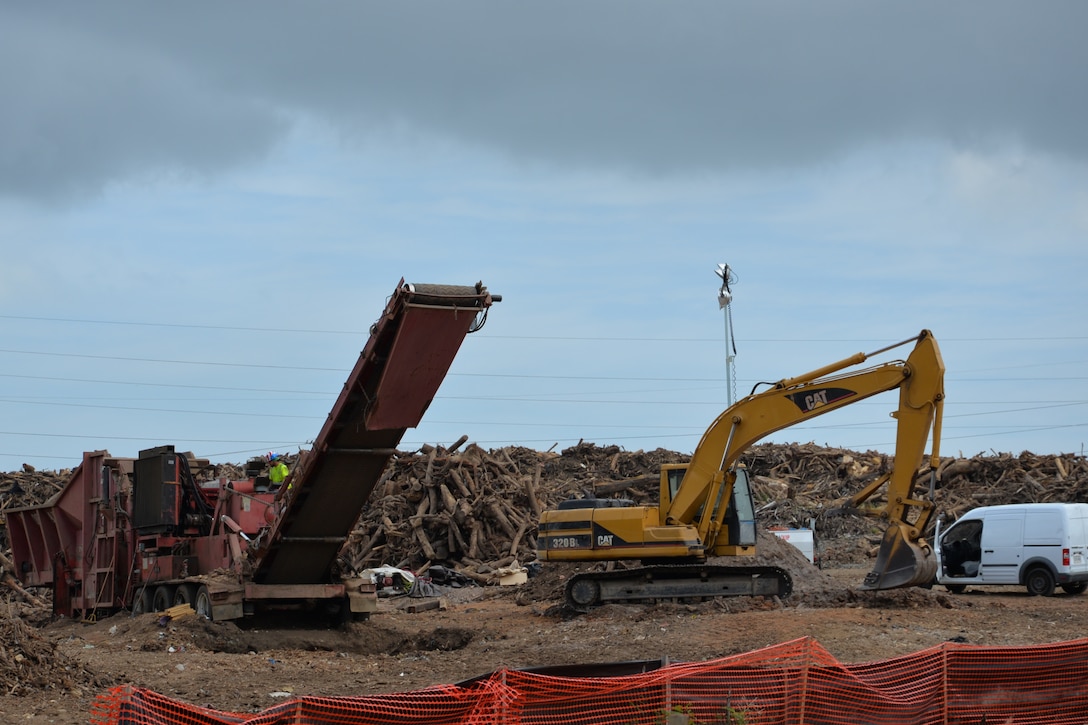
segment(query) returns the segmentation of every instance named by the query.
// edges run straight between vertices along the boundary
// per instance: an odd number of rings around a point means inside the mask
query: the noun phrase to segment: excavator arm
[[[918,336],[868,354],[860,353],[803,375],[778,381],[769,389],[750,395],[724,411],[704,433],[673,500],[662,503],[662,519],[666,525],[695,524],[710,553],[715,551],[735,479],[733,469],[741,454],[761,439],[774,432],[885,392],[899,388],[899,406],[893,416],[897,421],[897,440],[893,469],[851,498],[850,504],[857,507],[887,485],[885,506],[874,514],[889,523],[872,573],[867,576],[862,588],[883,589],[931,582],[935,567],[931,551],[921,536],[933,513],[933,501],[915,497],[915,474],[922,465],[927,440],[932,432],[933,446],[928,465],[932,478],[937,467],[944,395],[943,382],[945,368],[936,339],[925,329]],[[906,360],[890,362],[856,372],[842,372],[872,357],[912,342],[916,345]]]

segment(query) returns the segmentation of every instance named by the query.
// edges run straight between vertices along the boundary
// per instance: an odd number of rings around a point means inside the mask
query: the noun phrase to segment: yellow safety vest
[[[269,475],[270,482],[274,484],[282,484],[288,475],[288,468],[282,461],[276,463],[271,467]]]

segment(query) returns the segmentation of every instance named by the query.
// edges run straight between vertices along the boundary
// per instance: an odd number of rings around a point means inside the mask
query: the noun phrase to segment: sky
[[[0,470],[72,468],[89,449],[135,457],[142,448],[170,444],[220,463],[309,448],[397,283],[483,284],[500,296],[483,329],[468,337],[421,425],[405,433],[400,449],[451,444],[463,435],[486,449],[514,446],[560,451],[581,442],[692,453],[706,427],[731,403],[758,386],[933,331],[948,369],[941,455],[1084,453],[1088,434],[1088,126],[1088,3],[946,2],[555,1],[544,3],[195,2],[166,4],[105,1],[0,4]],[[888,453],[894,451],[893,391],[778,432],[765,439]],[[731,270],[731,304],[720,308],[718,264]],[[871,362],[905,358],[908,345]]]

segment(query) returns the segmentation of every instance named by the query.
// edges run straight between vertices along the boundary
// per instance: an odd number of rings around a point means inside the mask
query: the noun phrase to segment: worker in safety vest
[[[282,456],[277,453],[270,453],[268,457],[270,462],[269,479],[272,489],[279,488],[284,482],[289,474],[289,470]]]

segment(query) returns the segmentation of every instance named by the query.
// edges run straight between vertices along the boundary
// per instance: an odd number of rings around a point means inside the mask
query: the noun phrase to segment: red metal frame
[[[288,604],[305,600],[344,600],[356,611],[368,583],[338,581],[333,571],[336,558],[407,427],[417,425],[445,377],[463,339],[496,300],[481,283],[473,287],[406,284],[400,280],[311,450],[301,456],[286,486],[274,492],[259,488],[254,478],[197,482],[190,473],[208,464],[164,446],[142,452],[139,459],[111,457],[107,451],[87,452],[62,490],[45,504],[6,511],[6,523],[17,575],[26,586],[53,587],[55,613],[71,617],[146,605],[145,591],[150,585],[185,597],[203,589],[212,598],[217,618],[233,618],[252,611],[255,602]]]

